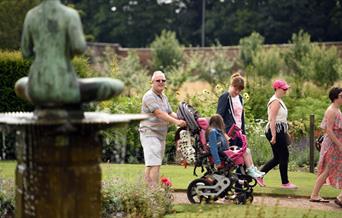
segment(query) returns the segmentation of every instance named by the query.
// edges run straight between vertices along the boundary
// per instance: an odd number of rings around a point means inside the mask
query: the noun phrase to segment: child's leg
[[[249,147],[248,149],[247,147],[246,151],[243,156],[244,160],[244,162],[247,168],[254,166],[250,151]]]
[[[260,172],[254,165],[251,153],[249,148],[247,148],[246,151],[243,156],[244,158],[245,163],[247,170],[252,177],[260,177],[264,176],[265,173],[264,172]]]

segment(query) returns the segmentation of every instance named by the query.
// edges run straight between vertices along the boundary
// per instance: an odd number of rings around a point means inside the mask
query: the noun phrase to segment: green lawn
[[[285,190],[279,187],[281,183],[280,179],[279,170],[272,170],[266,175],[264,180],[267,186],[262,188],[263,187],[256,186],[255,193],[261,194],[274,195],[303,196],[310,196],[316,177],[316,175],[311,173],[303,172],[289,172],[289,177],[290,181],[296,184],[299,188],[295,190]],[[161,168],[161,175],[168,177],[173,183],[173,188],[185,190],[190,182],[196,178],[193,174],[193,167],[184,168],[184,167],[177,165],[163,165]],[[143,179],[143,173],[144,165],[131,165],[127,164],[123,165],[111,164],[102,164],[103,174],[104,181],[105,180],[115,177],[134,179],[139,180]],[[321,194],[323,197],[334,198],[339,194],[339,190],[335,189],[330,186],[324,186],[322,189]],[[197,169],[197,174],[200,175],[200,168]]]
[[[305,172],[289,172],[290,181],[299,186],[299,189],[295,190],[285,190],[280,188],[280,176],[278,170],[272,170],[265,178],[266,187],[262,188],[258,186],[255,189],[255,193],[259,194],[276,195],[301,196],[309,196],[315,181],[316,176],[314,174]],[[143,181],[143,176],[144,166],[140,164],[107,164],[105,163],[101,165],[103,172],[103,180],[106,181],[116,178],[139,182]],[[185,190],[191,181],[196,178],[193,174],[193,167],[184,168],[184,167],[177,165],[163,165],[161,168],[161,175],[170,178],[173,184],[173,188],[177,190]],[[0,161],[0,178],[14,179],[15,161]],[[321,193],[322,196],[328,198],[333,198],[337,196],[340,191],[329,186],[323,186]],[[200,176],[200,168],[198,168],[197,172]]]
[[[327,211],[295,208],[273,207],[269,207],[265,205],[224,205],[220,204],[202,205],[197,205],[181,204],[174,207],[175,213],[166,215],[165,218],[197,218],[218,217],[222,218],[226,217],[245,218],[272,218],[276,217],[283,218],[298,218],[302,217],[309,218],[341,218],[341,211]]]

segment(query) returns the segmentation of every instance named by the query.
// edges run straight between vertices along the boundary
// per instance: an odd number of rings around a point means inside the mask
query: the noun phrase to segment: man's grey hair
[[[159,71],[155,71],[152,76],[151,81],[154,81],[155,77],[159,75],[161,75],[165,77],[165,74],[161,71],[157,70]]]

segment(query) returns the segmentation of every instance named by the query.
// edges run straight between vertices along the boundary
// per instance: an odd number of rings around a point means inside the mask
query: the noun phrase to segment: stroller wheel
[[[187,189],[187,196],[189,201],[194,204],[199,204],[203,202],[208,203],[209,203],[212,201],[216,201],[218,197],[212,198],[209,196],[205,196],[200,194],[196,192],[197,187],[204,186],[210,186],[209,182],[207,180],[200,178],[201,179],[196,179],[190,183]],[[205,190],[205,189],[201,191],[204,192],[209,193],[212,191],[209,189]]]
[[[235,204],[239,205],[244,204],[246,204],[247,197],[245,192],[244,194],[242,191],[242,193],[238,193],[235,199]]]
[[[246,204],[252,204],[252,203],[254,199],[253,195],[248,195],[246,199]]]
[[[251,204],[253,202],[254,198],[251,192],[240,192],[242,193],[238,193],[235,199],[235,203],[239,205],[244,204]]]

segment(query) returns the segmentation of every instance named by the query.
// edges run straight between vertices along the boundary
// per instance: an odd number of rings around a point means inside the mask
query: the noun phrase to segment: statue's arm
[[[68,30],[69,40],[70,38],[71,54],[72,56],[76,54],[81,54],[85,52],[86,48],[86,43],[82,27],[82,24],[79,16],[77,12],[75,12],[69,24]]]
[[[23,31],[21,41],[21,51],[24,58],[29,58],[34,56],[33,47],[33,43],[32,36],[30,33],[29,25],[30,21],[28,20],[30,20],[29,16],[30,18],[29,12],[25,18],[23,29]]]

